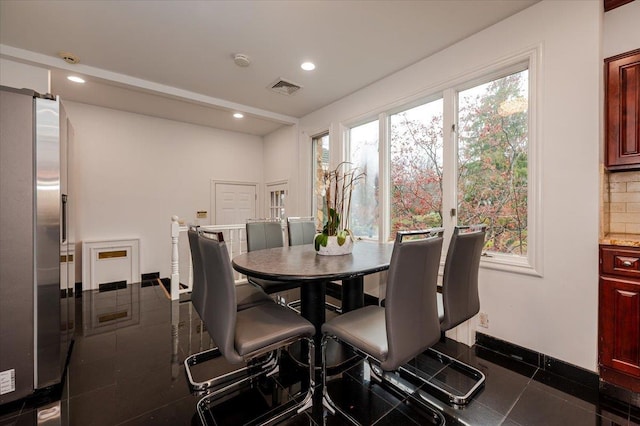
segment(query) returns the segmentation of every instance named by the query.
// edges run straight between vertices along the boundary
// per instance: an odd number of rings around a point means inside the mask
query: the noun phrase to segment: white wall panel
[[[25,88],[33,90],[41,94],[49,93],[51,91],[50,76],[50,71],[47,69],[0,58],[0,85],[21,89]]]
[[[298,174],[298,159],[297,126],[294,125],[290,126],[284,126],[268,135],[264,139],[264,184],[287,181],[288,185],[288,198],[285,205],[287,216],[295,216],[306,215],[310,211],[310,207],[305,210],[300,210],[298,203],[298,195],[300,192],[304,193],[307,187],[300,185]],[[264,206],[261,207],[264,216],[268,216],[268,211],[264,210]]]
[[[606,58],[640,48],[640,1],[634,1],[612,10],[604,14],[604,18],[603,57]]]

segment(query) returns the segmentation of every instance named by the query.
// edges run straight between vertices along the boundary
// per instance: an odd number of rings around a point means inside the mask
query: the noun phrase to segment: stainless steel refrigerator
[[[74,245],[72,235],[70,204],[72,200],[68,190],[68,154],[69,138],[72,132],[60,101],[25,89],[19,90],[0,86],[0,405],[26,397],[60,383],[73,334],[74,314]]]

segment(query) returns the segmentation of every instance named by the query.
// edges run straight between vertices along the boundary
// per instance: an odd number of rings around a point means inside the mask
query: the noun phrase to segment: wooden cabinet
[[[609,11],[616,8],[631,2],[635,0],[604,0],[604,8],[605,12]]]
[[[600,375],[603,380],[618,385],[636,392],[640,392],[640,248],[609,246],[600,247],[599,319],[599,357]]]
[[[640,169],[640,49],[606,59],[605,60],[605,72],[606,76],[605,93],[606,165],[609,170],[617,170]]]

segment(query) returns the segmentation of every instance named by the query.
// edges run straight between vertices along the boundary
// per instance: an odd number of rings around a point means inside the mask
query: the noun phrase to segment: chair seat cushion
[[[238,312],[237,314],[234,345],[238,354],[244,357],[253,353],[258,352],[274,344],[290,338],[301,337],[312,337],[315,333],[315,328],[310,322],[296,314],[293,310],[274,303],[265,303]]]
[[[443,298],[442,293],[437,293],[437,306],[439,322],[442,323],[444,319],[444,309]]]
[[[236,290],[237,310],[243,310],[264,303],[275,302],[265,292],[249,283],[241,283],[236,285]]]
[[[265,293],[270,294],[276,293],[293,289],[300,287],[301,283],[294,281],[278,281],[261,279],[259,278],[249,277],[248,280],[249,282],[262,288]]]
[[[340,340],[369,354],[380,361],[384,361],[388,353],[388,345],[386,332],[385,315],[385,309],[378,306],[366,306],[366,307],[351,311],[338,316],[323,324],[322,329],[323,333],[337,337]]]

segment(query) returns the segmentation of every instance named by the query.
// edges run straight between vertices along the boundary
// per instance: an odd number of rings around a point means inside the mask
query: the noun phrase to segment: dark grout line
[[[506,421],[513,410],[518,403],[525,392],[534,380],[532,376],[531,378],[528,379],[527,383],[522,389],[517,397],[511,405],[505,414],[503,422]],[[539,368],[534,372],[533,376],[535,376],[536,372],[540,369]]]

